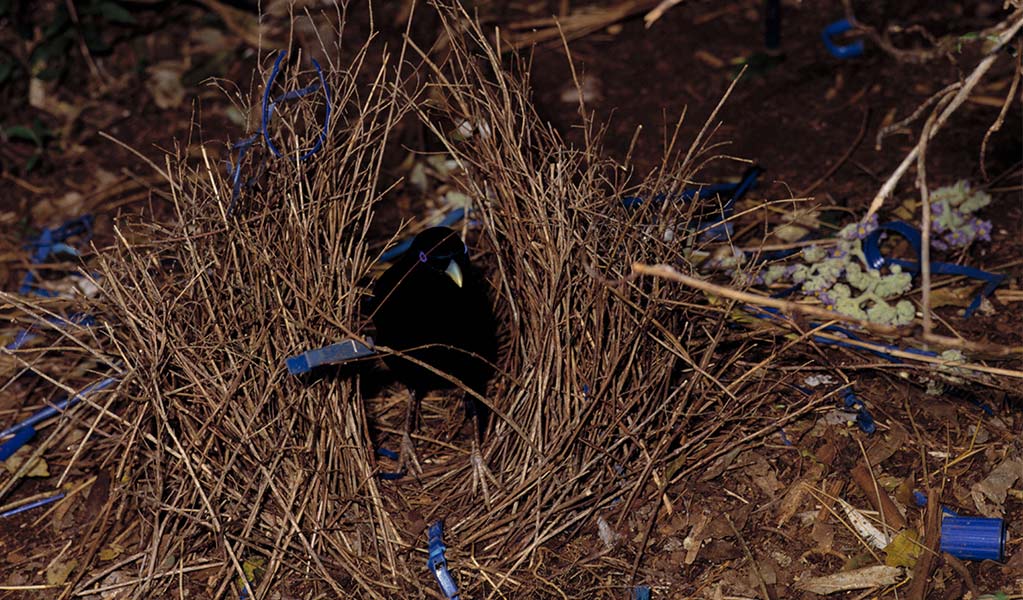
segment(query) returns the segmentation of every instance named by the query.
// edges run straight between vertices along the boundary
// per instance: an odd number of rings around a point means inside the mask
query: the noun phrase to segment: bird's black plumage
[[[468,388],[482,395],[493,372],[492,366],[496,353],[496,328],[483,280],[470,264],[466,246],[456,232],[444,227],[429,228],[417,235],[408,251],[379,278],[374,287],[372,319],[376,329],[375,343],[401,352],[459,380]],[[385,362],[418,399],[429,390],[454,387],[454,383],[398,355],[386,355]],[[480,435],[485,425],[486,407],[467,395],[466,409],[479,419]]]

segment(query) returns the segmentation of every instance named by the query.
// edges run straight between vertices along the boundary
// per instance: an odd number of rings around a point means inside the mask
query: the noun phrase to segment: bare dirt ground
[[[806,367],[829,380],[801,384],[817,397],[852,379],[878,426],[871,436],[858,429],[836,394],[808,417],[784,426],[756,443],[721,455],[705,471],[665,490],[651,480],[649,497],[621,521],[618,546],[603,555],[597,526],[575,527],[539,552],[531,574],[559,584],[531,592],[537,597],[628,597],[634,585],[651,585],[654,598],[813,598],[800,581],[887,562],[930,579],[926,598],[1023,598],[1023,418],[1017,378],[948,384],[930,373],[846,348],[821,346],[777,369]],[[225,164],[231,143],[252,133],[254,119],[228,100],[258,87],[268,54],[253,47],[255,9],[246,2],[96,2],[79,3],[76,28],[62,3],[43,2],[37,10],[0,2],[0,270],[1,289],[14,293],[30,265],[25,243],[41,229],[87,213],[95,216],[95,247],[113,244],[118,220],[170,222],[175,215],[147,158],[162,169],[167,148],[182,148],[191,160]],[[864,56],[842,61],[828,54],[819,37],[822,29],[845,14],[841,1],[783,2],[782,60],[749,68],[712,122],[717,153],[738,159],[715,161],[699,174],[705,182],[737,177],[751,160],[767,169],[749,201],[806,197],[850,223],[863,216],[879,187],[919,139],[919,123],[896,131],[875,146],[878,131],[907,116],[945,85],[959,80],[980,57],[976,44],[922,64],[898,60],[867,39]],[[699,133],[729,87],[740,59],[762,52],[764,21],[760,2],[682,2],[646,28],[641,13],[617,20],[566,43],[592,119],[606,126],[603,149],[641,174],[659,167],[676,122],[685,113],[677,135],[684,147]],[[997,121],[1020,59],[1006,54],[927,148],[927,172],[931,189],[964,179],[989,188],[993,201],[980,215],[994,222],[990,240],[940,258],[1008,275],[986,312],[966,320],[961,314],[973,293],[943,293],[935,313],[945,335],[1018,349],[1023,343],[1023,262],[1023,119],[1017,90],[1000,130],[990,136],[982,169],[980,148],[990,125]],[[0,520],[0,597],[70,597],[68,582],[82,583],[143,547],[146,540],[128,513],[97,555],[82,552],[117,481],[83,455],[66,478],[82,484],[67,502]],[[842,502],[868,513],[888,498],[908,529],[931,536],[936,517],[914,503],[914,490],[964,515],[1003,515],[1009,533],[1003,561],[962,561],[925,549],[901,560],[862,541]],[[526,47],[514,55],[526,63],[537,111],[571,143],[583,144],[578,97],[565,45],[557,39]],[[995,1],[953,5],[910,2],[857,15],[870,26],[916,26],[934,38],[982,30],[1009,14]],[[16,422],[59,394],[51,384],[10,361],[0,363],[0,428]],[[479,2],[479,14],[489,26],[524,32],[517,24],[558,14],[610,11],[616,2]],[[49,491],[70,459],[75,439],[66,439],[61,454],[49,457],[49,476],[22,478],[14,488],[0,487],[0,507]],[[380,205],[374,227],[381,245],[403,219],[415,219],[421,208],[413,194],[396,194],[394,203]],[[572,588],[572,573],[599,559],[615,560],[630,578]],[[751,335],[780,346],[787,336],[752,328],[721,331],[720,353],[742,347]],[[382,43],[400,41],[404,25],[397,7],[373,5]],[[908,583],[834,594],[842,598],[907,597],[920,593]],[[369,27],[370,13],[360,5],[348,13],[351,48],[357,48]],[[884,222],[917,193],[909,174],[881,213]],[[271,7],[266,39],[287,39],[287,12]],[[437,23],[424,15],[411,34],[429,47]],[[210,594],[200,570],[181,585],[197,598]],[[910,32],[894,39],[908,47],[925,48],[927,37]],[[868,476],[884,500],[856,478],[856,468],[869,458]],[[421,597],[438,597],[432,578],[423,571]],[[985,363],[1020,373],[1019,357]],[[418,131],[404,136],[408,148],[428,143]],[[401,178],[400,157],[385,168],[393,181]],[[311,34],[298,28],[296,45],[313,44]],[[18,327],[2,325],[5,345]]]

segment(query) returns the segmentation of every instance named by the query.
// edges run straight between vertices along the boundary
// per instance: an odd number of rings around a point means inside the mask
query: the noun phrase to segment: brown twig
[[[928,133],[927,140],[937,134],[945,123],[963,103],[998,58],[1002,49],[1023,26],[1023,9],[1017,9],[1008,20],[1008,26],[998,36],[997,41],[993,44],[988,53],[977,65],[964,81],[956,93],[936,118]],[[871,203],[865,219],[876,213],[893,191],[908,168],[916,159],[925,141],[922,137],[881,187]]]

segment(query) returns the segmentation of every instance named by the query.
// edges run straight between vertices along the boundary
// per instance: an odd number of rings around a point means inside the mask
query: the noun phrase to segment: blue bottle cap
[[[942,520],[940,544],[941,551],[964,560],[992,560],[1002,562],[1004,558],[1006,535],[1006,528],[1002,518],[964,517],[946,513]]]

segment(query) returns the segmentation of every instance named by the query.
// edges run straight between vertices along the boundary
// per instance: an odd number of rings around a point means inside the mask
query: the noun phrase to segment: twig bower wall
[[[444,520],[448,562],[463,592],[481,598],[492,592],[556,594],[558,589],[597,589],[612,579],[627,587],[640,564],[641,544],[606,552],[566,570],[545,566],[545,551],[586,535],[596,549],[598,517],[617,530],[650,528],[655,514],[635,509],[668,501],[688,502],[684,482],[720,455],[810,410],[816,401],[788,394],[787,377],[769,368],[784,349],[749,367],[735,364],[753,345],[727,333],[728,305],[710,306],[698,293],[669,282],[627,278],[633,263],[673,264],[684,270],[686,208],[668,203],[626,211],[618,200],[626,194],[679,189],[708,158],[704,140],[667,149],[664,166],[647,181],[635,181],[627,167],[601,157],[598,132],[587,123],[587,147],[571,148],[534,113],[523,78],[504,69],[501,57],[468,18],[444,9],[447,49],[429,54],[407,43],[397,55],[383,54],[380,72],[366,72],[373,46],[324,68],[333,102],[325,145],[305,162],[296,159],[319,135],[315,100],[275,119],[282,159],[266,160],[231,210],[232,184],[215,161],[170,157],[157,168],[167,176],[176,225],[117,229],[118,244],[97,259],[101,298],[88,308],[99,325],[68,332],[99,377],[119,372],[120,385],[87,398],[72,414],[91,427],[82,447],[113,475],[114,490],[90,533],[107,540],[142,521],[135,596],[162,594],[197,572],[212,598],[237,598],[246,579],[256,599],[278,592],[306,597],[435,597],[433,577],[426,569],[426,523]],[[427,126],[464,170],[459,185],[474,204],[468,242],[485,270],[502,328],[502,355],[485,400],[496,412],[481,450],[494,478],[487,496],[473,483],[468,440],[455,437],[444,447],[420,443],[432,465],[421,480],[381,481],[373,452],[381,432],[400,423],[379,421],[388,400],[361,391],[359,370],[308,380],[287,375],[285,357],[344,338],[371,335],[363,308],[383,239],[371,235],[375,207],[390,200],[387,157],[403,127]],[[314,77],[300,59],[282,72],[276,84],[296,89]],[[477,132],[466,139],[455,133],[466,122]],[[461,418],[457,402],[448,401],[453,418]]]

